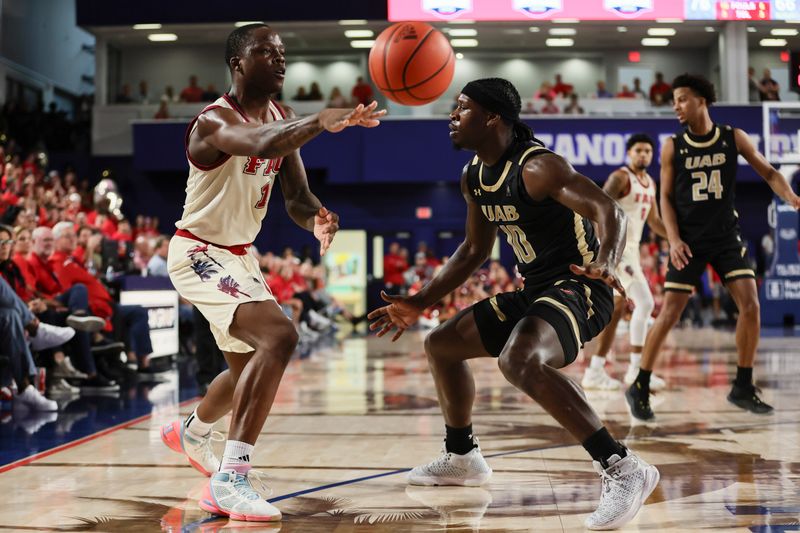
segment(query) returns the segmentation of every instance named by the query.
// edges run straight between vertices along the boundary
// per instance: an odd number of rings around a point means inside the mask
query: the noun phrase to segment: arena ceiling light
[[[263,21],[237,21],[239,22],[235,22],[234,26],[238,28],[238,27],[242,27],[247,25],[256,24],[263,24]]]
[[[628,28],[624,26],[619,26],[616,28],[617,32],[623,33],[628,31]]]
[[[650,36],[673,36],[678,32],[673,28],[648,28],[646,33]]]
[[[547,31],[550,35],[563,36],[569,36],[576,35],[577,31],[573,28],[551,28]]]
[[[757,28],[750,26],[748,28],[747,26],[747,31],[751,33],[754,33],[758,31]]]
[[[536,26],[532,26],[528,28],[528,31],[532,33],[536,33],[540,32],[540,28]]]
[[[458,59],[462,59],[464,58],[464,54],[460,52],[456,53],[456,58]]]
[[[158,23],[144,23],[142,24],[137,24],[133,25],[133,29],[136,30],[157,30],[162,28],[162,25]]]
[[[452,39],[450,41],[451,46],[458,48],[469,47],[477,47],[479,43],[477,39],[463,38],[458,38]]]
[[[343,20],[339,20],[338,23],[340,25],[365,25],[369,22],[368,21],[364,19],[347,19]]]
[[[556,19],[552,19],[551,22],[557,24],[576,24],[580,22],[580,20],[579,19],[571,18],[558,18]]]
[[[365,38],[370,38],[374,36],[374,32],[371,30],[346,30],[344,33],[345,37],[350,39]]]
[[[794,28],[773,28],[770,33],[774,36],[798,36],[798,30]]]
[[[355,41],[350,41],[350,46],[353,48],[372,48],[375,42],[374,40],[353,40]]]
[[[574,40],[571,38],[547,38],[545,44],[549,47],[569,47],[574,45]]]
[[[157,33],[153,34],[149,34],[147,38],[153,42],[170,42],[178,40],[178,36],[173,33]]]
[[[704,28],[706,32],[716,32],[716,29],[713,27],[709,26],[705,26],[705,28]]]
[[[646,37],[641,40],[641,44],[644,46],[655,47],[659,47],[668,46],[670,42],[669,39],[660,37]]]
[[[787,40],[780,38],[764,38],[759,41],[760,46],[765,47],[783,47],[787,46]]]
[[[445,28],[449,31],[446,32],[452,37],[475,37],[478,33],[476,29],[466,28]]]
[[[678,18],[659,18],[661,19],[656,19],[655,22],[661,24],[676,24],[683,23],[683,20]]]

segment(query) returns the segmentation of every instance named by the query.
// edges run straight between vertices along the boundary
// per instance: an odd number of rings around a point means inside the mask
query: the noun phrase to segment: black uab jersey
[[[717,241],[738,233],[738,223],[734,205],[738,150],[735,143],[734,129],[730,126],[714,124],[712,130],[704,136],[693,135],[688,130],[672,136],[674,147],[673,165],[674,175],[673,200],[681,239],[691,245],[701,243],[710,245]]]
[[[550,197],[537,202],[529,196],[523,182],[522,169],[529,158],[553,152],[532,141],[513,144],[496,164],[490,167],[483,164],[476,155],[467,166],[467,182],[471,196],[479,206],[484,216],[501,230],[514,251],[519,272],[525,279],[525,286],[536,286],[550,283],[566,275],[573,275],[569,269],[570,264],[585,265],[594,260],[600,247],[591,222]]]

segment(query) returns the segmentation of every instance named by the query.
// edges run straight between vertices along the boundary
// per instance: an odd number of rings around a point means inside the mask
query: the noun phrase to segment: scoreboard
[[[740,20],[745,21],[800,20],[800,0],[550,0],[388,0],[388,17],[390,21],[415,20],[437,21],[448,20],[504,21],[544,20],[564,18],[580,20],[604,20],[613,21],[669,19],[692,20]]]

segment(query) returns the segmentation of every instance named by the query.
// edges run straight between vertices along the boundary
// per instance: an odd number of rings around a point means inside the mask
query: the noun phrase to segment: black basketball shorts
[[[670,260],[664,288],[668,291],[691,292],[698,283],[708,263],[712,266],[724,283],[743,278],[755,279],[755,274],[748,261],[747,251],[738,234],[733,234],[728,237],[717,241],[717,243],[689,245],[692,255],[687,265],[680,271],[675,268]]]
[[[487,352],[496,357],[500,355],[514,328],[521,319],[535,315],[551,324],[557,333],[564,351],[565,365],[573,362],[583,344],[600,333],[609,321],[614,307],[612,290],[602,282],[581,277],[575,278],[570,277],[558,280],[544,286],[527,287],[513,292],[502,293],[479,302],[472,308],[483,345]]]

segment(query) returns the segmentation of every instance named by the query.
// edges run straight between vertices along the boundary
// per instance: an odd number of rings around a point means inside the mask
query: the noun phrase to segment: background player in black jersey
[[[489,257],[499,227],[513,248],[525,283],[524,290],[496,295],[465,309],[430,333],[424,343],[445,420],[446,438],[442,456],[409,472],[410,484],[477,486],[489,480],[492,472],[482,456],[470,423],[476,387],[466,359],[497,356],[500,369],[508,381],[535,400],[581,443],[593,458],[596,471],[602,474],[603,488],[600,504],[585,524],[592,529],[617,528],[633,518],[658,482],[659,472],[614,440],[593,411],[579,386],[558,369],[573,362],[581,345],[602,330],[609,320],[613,307],[611,286],[625,293],[614,273],[624,245],[625,216],[615,202],[589,179],[576,172],[570,164],[535,141],[529,127],[519,120],[520,98],[516,88],[506,80],[495,78],[471,81],[463,89],[450,116],[450,136],[456,147],[477,152],[464,169],[460,185],[468,207],[465,239],[436,277],[412,297],[381,295],[391,304],[371,312],[372,327],[381,336],[397,328],[393,341],[416,322],[423,310],[457,288]],[[590,220],[597,223],[603,242],[598,244]]]
[[[757,150],[743,130],[713,123],[707,107],[716,100],[714,85],[701,76],[683,74],[673,81],[674,109],[678,119],[687,129],[666,140],[661,150],[661,186],[660,207],[670,246],[670,263],[666,278],[664,307],[646,337],[639,376],[625,393],[633,415],[643,421],[655,418],[649,403],[651,372],[661,346],[667,334],[679,319],[692,291],[709,262],[726,285],[739,310],[736,331],[736,344],[738,351],[737,374],[727,399],[736,406],[758,414],[772,413],[773,409],[759,398],[752,379],[753,364],[759,338],[760,312],[754,273],[747,262],[746,251],[740,238],[737,216],[734,207],[735,179],[738,155],[742,155],[753,168],[785,202],[796,208],[800,207],[800,198],[792,191],[789,183]]]

